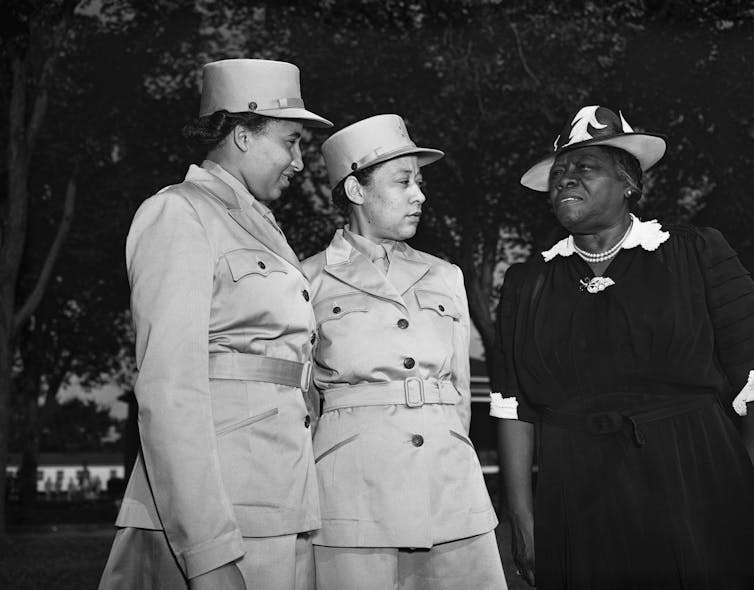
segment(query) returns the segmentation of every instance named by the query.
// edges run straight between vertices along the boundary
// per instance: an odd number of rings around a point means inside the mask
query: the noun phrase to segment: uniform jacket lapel
[[[337,231],[326,251],[326,263],[324,270],[337,279],[356,289],[377,297],[393,301],[402,306],[406,307],[401,295],[385,277],[372,263],[369,259],[355,248],[343,237],[342,230]]]
[[[415,251],[403,242],[396,243],[391,255],[387,278],[373,265],[369,259],[351,245],[343,236],[342,230],[338,230],[326,252],[326,265],[324,270],[336,278],[354,288],[372,295],[393,301],[406,308],[403,295],[430,270],[430,265],[420,260]]]
[[[393,250],[387,275],[388,280],[402,296],[431,269],[429,264],[420,260],[415,251],[409,246],[402,242],[397,242]]]
[[[259,210],[254,207],[252,202],[246,203],[246,199],[242,199],[230,185],[208,170],[195,166],[191,166],[185,179],[204,189],[225,206],[231,218],[253,237],[273,252],[283,258],[303,273],[300,262],[283,235],[264,217],[260,206]]]

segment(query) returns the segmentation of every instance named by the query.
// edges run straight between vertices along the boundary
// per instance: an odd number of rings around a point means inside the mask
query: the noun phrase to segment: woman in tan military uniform
[[[469,314],[460,268],[408,246],[404,241],[415,234],[425,197],[421,189],[421,167],[443,157],[441,151],[415,147],[399,115],[380,115],[353,124],[330,137],[322,146],[335,201],[348,209],[349,226],[337,231],[328,248],[303,263],[311,282],[319,339],[315,354],[314,380],[325,401],[314,441],[322,512],[322,528],[314,536],[317,586],[325,590],[506,588],[494,534],[497,520],[486,489],[477,456],[468,435],[470,417]]]
[[[313,589],[310,531],[320,526],[308,414],[302,393],[307,390],[315,325],[307,278],[267,206],[288,186],[291,177],[303,168],[299,143],[303,125],[330,126],[329,122],[306,110],[300,94],[298,68],[290,63],[261,60],[226,60],[205,65],[200,117],[187,133],[209,149],[202,166],[191,166],[183,183],[166,188],[144,202],[135,215],[126,245],[139,374],[135,385],[142,450],[134,467],[116,524],[119,528],[101,583],[101,589]]]

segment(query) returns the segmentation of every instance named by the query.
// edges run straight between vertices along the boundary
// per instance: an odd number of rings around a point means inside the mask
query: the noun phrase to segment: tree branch
[[[34,287],[26,300],[19,310],[14,314],[13,323],[13,332],[15,333],[31,315],[40,303],[55,264],[59,255],[72,223],[77,189],[76,182],[78,171],[78,165],[76,165],[67,184],[62,217],[55,236]]]
[[[513,33],[516,42],[517,52],[522,65],[525,71],[537,86],[541,86],[541,82],[530,68],[525,57],[522,43],[515,24],[509,21],[509,27]]]
[[[65,0],[59,11],[60,15],[54,27],[51,37],[51,45],[40,71],[38,82],[38,91],[33,104],[29,121],[27,127],[26,139],[28,152],[32,153],[48,104],[48,84],[56,63],[61,55],[61,47],[66,35],[69,31],[71,19],[80,0]],[[44,37],[48,35],[46,27],[41,32]]]

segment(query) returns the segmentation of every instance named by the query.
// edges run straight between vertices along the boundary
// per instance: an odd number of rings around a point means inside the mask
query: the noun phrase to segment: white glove
[[[747,402],[751,402],[754,401],[754,371],[749,372],[748,380],[740,392],[735,398],[732,403],[734,409],[739,416],[747,416]]]
[[[503,398],[501,393],[497,392],[490,392],[490,416],[505,419],[518,419],[517,410],[518,403],[515,397]]]

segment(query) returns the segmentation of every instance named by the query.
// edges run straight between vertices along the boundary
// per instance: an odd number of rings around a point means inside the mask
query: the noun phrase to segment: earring
[[[633,198],[634,194],[634,190],[632,189],[627,189],[624,194],[625,198],[630,200],[631,199]]]

